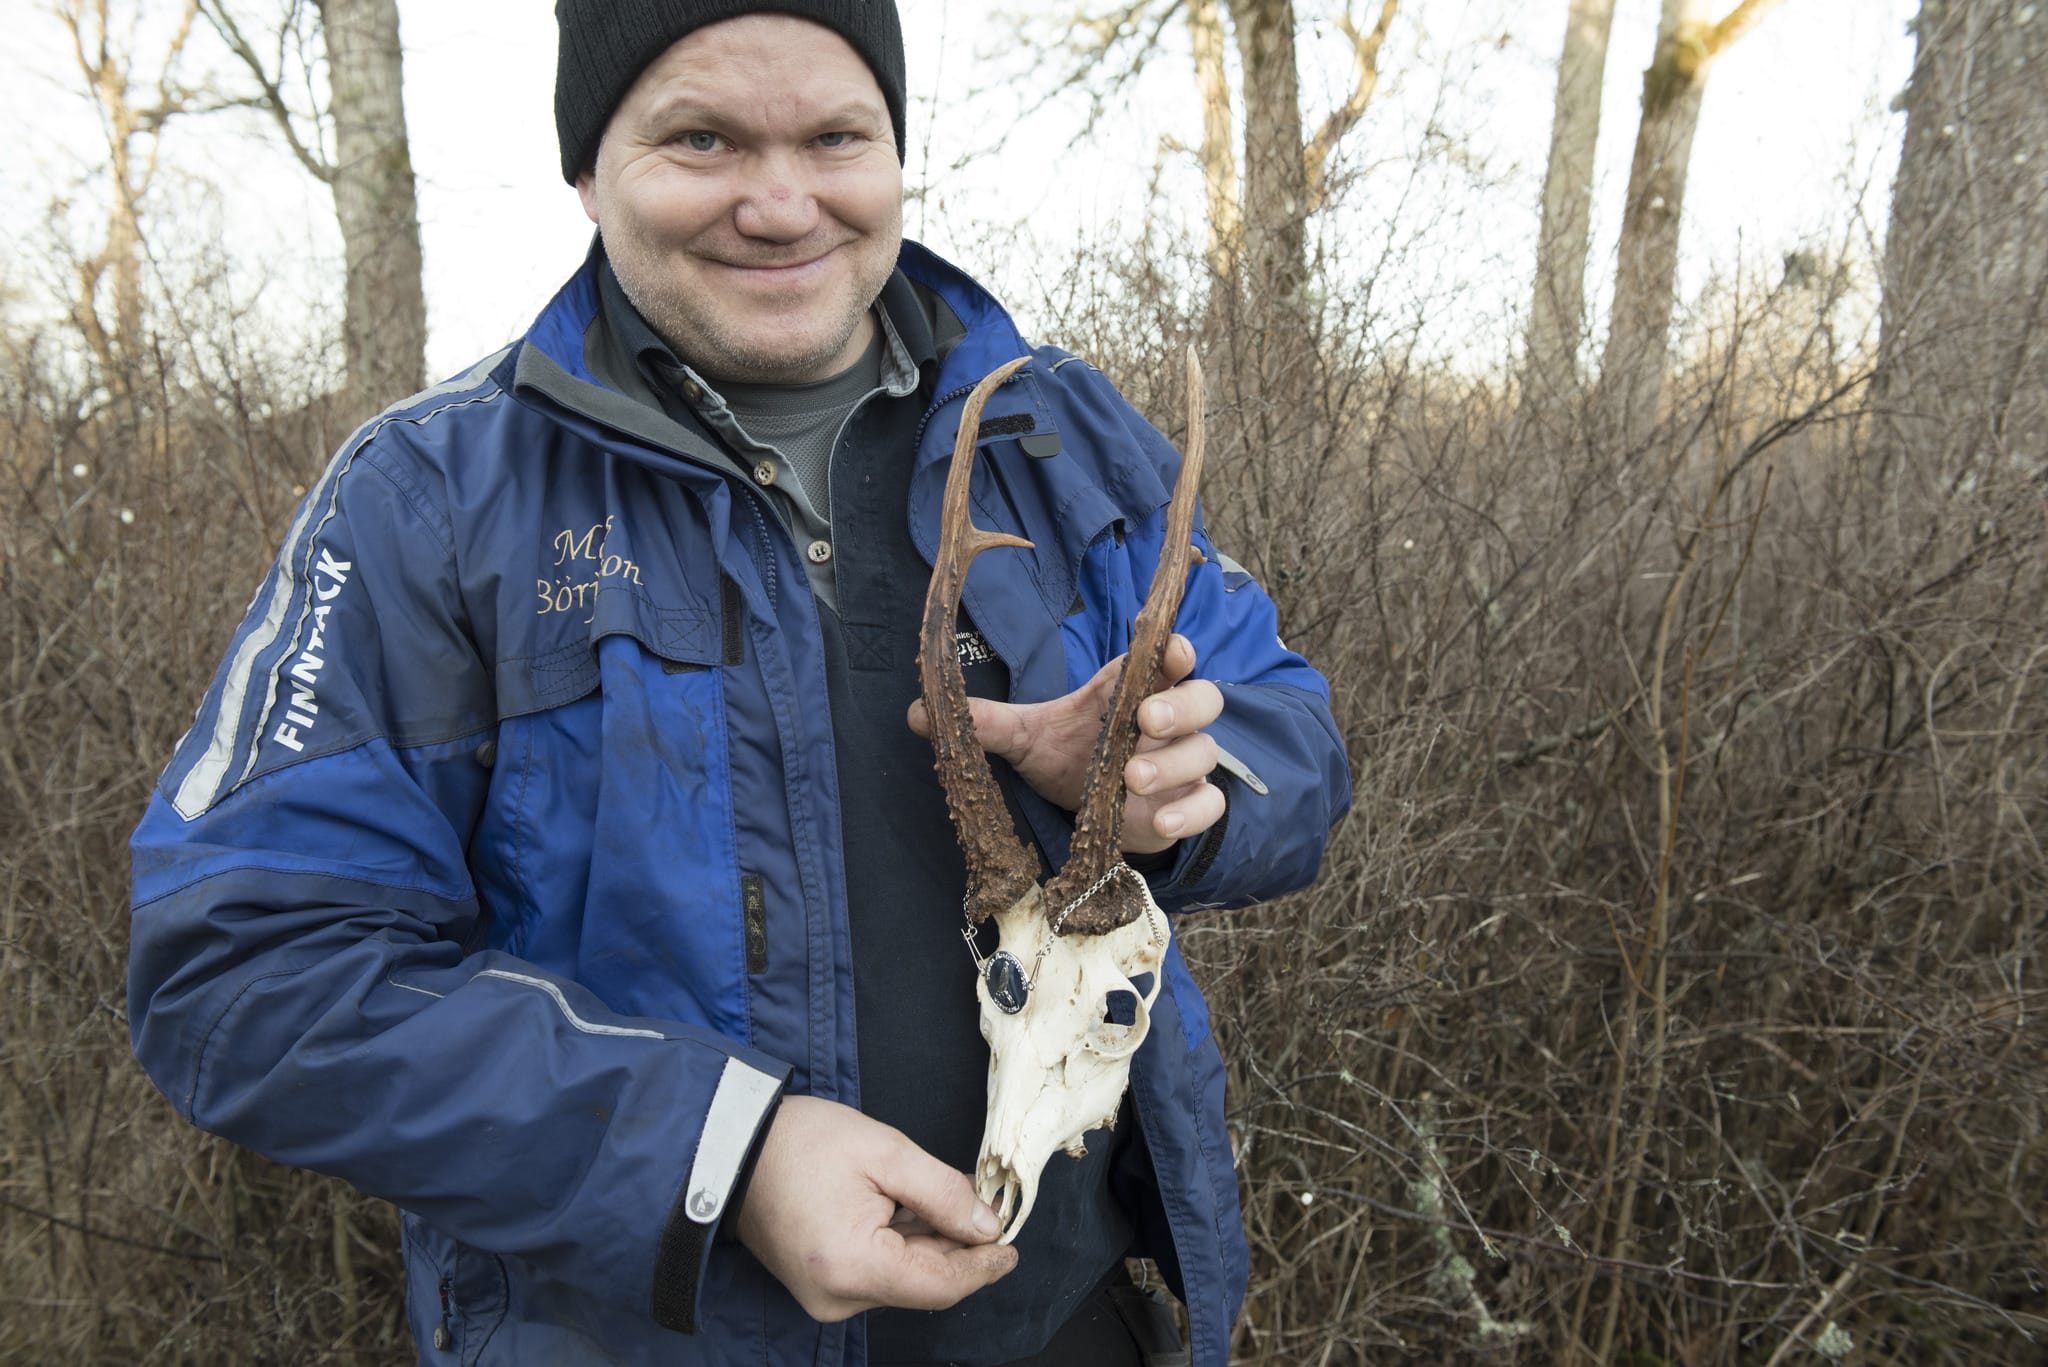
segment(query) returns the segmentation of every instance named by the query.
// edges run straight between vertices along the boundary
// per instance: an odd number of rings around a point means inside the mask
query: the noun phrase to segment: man
[[[403,1208],[410,1316],[424,1363],[1139,1363],[1116,1289],[1125,1255],[1157,1257],[1187,1304],[1197,1361],[1221,1364],[1246,1275],[1217,1059],[1198,992],[1174,955],[1118,1127],[1048,1170],[1037,1211],[1012,1250],[969,1185],[987,1072],[958,907],[964,877],[920,730],[913,652],[947,460],[966,387],[1026,348],[997,304],[963,275],[900,237],[903,48],[888,0],[755,5],[715,0],[561,0],[557,109],[565,171],[599,231],[590,259],[517,345],[368,423],[310,493],[136,835],[131,1012],[138,1057],[190,1119],[279,1159],[334,1173]],[[1018,819],[1056,863],[1131,614],[1157,556],[1175,454],[1088,365],[1043,349],[984,413],[976,517],[1034,542],[976,565],[960,634],[982,742],[1001,760]],[[1270,602],[1204,539],[1167,664],[1142,710],[1123,844],[1168,909],[1271,895],[1309,880],[1349,783],[1320,678],[1276,641]]]

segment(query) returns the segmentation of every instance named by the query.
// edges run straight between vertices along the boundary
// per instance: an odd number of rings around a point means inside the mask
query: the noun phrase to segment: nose
[[[800,157],[780,151],[755,157],[748,169],[747,181],[735,211],[736,228],[747,237],[785,243],[799,240],[816,228],[820,210]]]

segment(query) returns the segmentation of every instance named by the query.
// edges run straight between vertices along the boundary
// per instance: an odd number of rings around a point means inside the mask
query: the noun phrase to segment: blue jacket
[[[798,550],[758,492],[683,428],[594,380],[583,353],[597,298],[593,258],[516,345],[374,419],[346,442],[308,495],[135,835],[130,1003],[135,1052],[187,1119],[276,1159],[334,1174],[403,1208],[410,1315],[423,1362],[862,1363],[861,1324],[818,1326],[719,1224],[764,1117],[783,1088],[859,1104],[842,865],[820,625]],[[984,452],[975,473],[976,520],[1036,544],[978,559],[964,603],[1024,702],[1065,694],[1119,653],[1156,557],[1177,453],[1088,365],[1043,349],[989,404]],[[1271,601],[1200,536],[1209,561],[1192,574],[1178,623],[1227,699],[1213,733],[1258,781],[1223,776],[1229,817],[1153,882],[1168,911],[1267,897],[1308,883],[1350,790],[1322,679],[1278,641]],[[1197,1363],[1221,1367],[1247,1275],[1219,1063],[1203,1001],[1176,951],[1132,1080],[1140,1121],[1137,1252],[1158,1258],[1190,1309]],[[966,327],[942,363],[907,509],[917,547],[930,559],[947,459],[966,388],[1026,345],[982,289],[919,247],[906,244],[900,267]],[[1053,863],[1065,858],[1065,818],[1048,807],[1032,816]]]

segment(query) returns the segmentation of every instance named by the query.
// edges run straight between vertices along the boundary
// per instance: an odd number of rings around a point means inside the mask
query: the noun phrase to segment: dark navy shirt
[[[906,516],[917,428],[926,408],[948,319],[932,317],[915,288],[898,272],[879,301],[925,380],[913,394],[872,394],[849,417],[832,457],[830,501],[837,610],[821,600],[847,880],[862,1112],[897,1128],[940,1161],[971,1175],[978,1154],[986,1106],[988,1049],[980,1035],[973,960],[961,936],[965,872],[928,743],[908,729],[906,710],[919,693],[917,642],[930,570],[911,540]],[[869,1360],[875,1364],[1003,1364],[1034,1355],[1120,1261],[1134,1231],[1110,1189],[1118,1137],[1097,1133],[1081,1161],[1056,1153],[1047,1162],[1033,1214],[1019,1238],[1017,1270],[945,1312],[885,1310],[868,1314]],[[673,380],[685,371],[608,278],[602,301],[620,353],[638,358],[641,383],[653,386],[671,417],[688,421]],[[1009,672],[963,617],[957,646],[971,696],[1008,698]],[[998,782],[1013,791],[1016,777],[997,761]]]

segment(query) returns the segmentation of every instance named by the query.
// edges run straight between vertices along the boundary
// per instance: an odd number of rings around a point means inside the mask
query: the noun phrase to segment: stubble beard
[[[836,311],[814,344],[796,351],[766,344],[718,308],[709,291],[688,291],[662,271],[660,261],[621,262],[616,250],[612,254],[615,273],[627,298],[680,359],[710,380],[758,384],[793,384],[823,378],[866,318],[894,266],[894,253],[876,253],[878,260],[871,268],[864,257],[845,297],[833,302]]]

